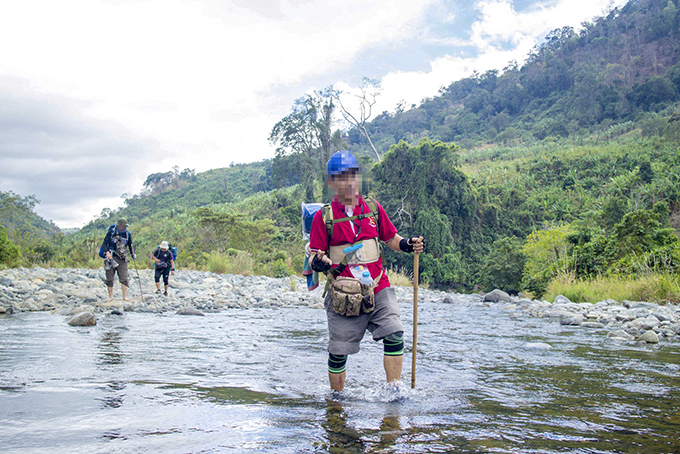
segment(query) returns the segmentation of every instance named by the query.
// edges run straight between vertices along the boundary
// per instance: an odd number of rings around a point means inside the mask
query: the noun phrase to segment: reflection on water
[[[69,327],[61,317],[44,314],[20,314],[0,319],[0,445],[5,453],[135,452],[380,453],[464,452],[617,453],[622,452],[679,453],[680,347],[672,342],[653,346],[613,341],[600,332],[558,325],[554,321],[507,316],[500,307],[485,305],[461,296],[455,304],[420,303],[417,389],[385,387],[381,344],[365,339],[360,354],[349,356],[347,388],[340,396],[329,394],[326,373],[326,326],[324,311],[305,308],[234,310],[202,317],[144,314],[101,317],[97,327]],[[405,324],[409,324],[410,305],[402,306]],[[404,382],[410,383],[409,360],[405,362]]]

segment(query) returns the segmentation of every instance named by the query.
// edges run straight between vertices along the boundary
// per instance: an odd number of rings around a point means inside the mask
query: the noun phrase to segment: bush
[[[229,268],[229,256],[223,252],[214,251],[209,254],[206,265],[209,271],[214,273],[221,274],[225,274]]]
[[[264,274],[271,277],[280,278],[290,276],[295,274],[293,270],[281,259],[278,259],[267,264],[263,268]]]
[[[495,241],[492,246],[492,250],[487,256],[481,269],[480,276],[481,285],[485,291],[490,291],[496,288],[501,289],[509,293],[515,294],[519,293],[521,286],[522,275],[526,259],[522,251],[522,241],[515,237],[504,237]]]
[[[206,263],[207,269],[212,272],[220,274],[240,274],[246,276],[253,274],[254,265],[254,261],[251,254],[243,251],[239,251],[233,256],[227,253],[217,251],[213,251],[208,255]]]
[[[11,265],[19,258],[19,248],[9,240],[6,234],[6,230],[4,226],[0,225],[0,263],[4,264]]]
[[[570,225],[549,225],[543,230],[534,230],[528,237],[523,249],[526,259],[522,281],[522,287],[530,291],[537,297],[541,297],[545,291],[551,279],[559,275],[568,273],[570,267],[569,246],[567,238],[571,233]]]

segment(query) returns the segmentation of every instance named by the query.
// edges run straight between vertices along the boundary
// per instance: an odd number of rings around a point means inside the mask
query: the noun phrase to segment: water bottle
[[[364,270],[361,276],[360,280],[361,284],[367,285],[371,285],[373,283],[373,279],[371,278],[370,273],[368,270]]]

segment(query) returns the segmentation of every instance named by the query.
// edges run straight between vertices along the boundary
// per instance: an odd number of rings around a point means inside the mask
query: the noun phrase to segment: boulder
[[[656,317],[659,321],[663,322],[664,321],[673,321],[673,315],[663,310],[658,310],[654,312],[653,311],[652,316]]]
[[[450,296],[448,295],[444,297],[442,303],[447,304],[453,304],[454,302],[453,298]]]
[[[67,323],[72,326],[91,326],[96,325],[97,321],[95,315],[91,312],[85,311],[77,314],[70,319]]]
[[[582,315],[571,315],[573,316],[568,316],[564,317],[560,320],[560,324],[563,325],[574,325],[578,326],[583,324],[584,323],[584,319]]]
[[[637,341],[641,341],[649,343],[659,343],[659,338],[657,334],[652,330],[648,330],[636,339]]]
[[[178,315],[187,315],[204,316],[205,314],[201,311],[193,307],[189,306],[186,306],[181,308],[175,313]]]
[[[605,325],[599,322],[590,321],[581,323],[582,328],[583,327],[590,328],[604,328]]]
[[[618,330],[614,331],[610,331],[607,335],[608,338],[612,338],[617,339],[631,341],[635,339],[635,337],[622,330]]]
[[[562,295],[557,295],[559,296],[556,296],[553,302],[553,304],[571,304],[572,302],[566,297]]]
[[[643,320],[641,324],[641,328],[644,330],[650,330],[659,326],[661,324],[660,323],[659,319],[652,315],[650,315]]]
[[[484,295],[483,302],[490,302],[497,303],[501,301],[506,302],[510,302],[511,300],[509,294],[499,289],[496,289]]]

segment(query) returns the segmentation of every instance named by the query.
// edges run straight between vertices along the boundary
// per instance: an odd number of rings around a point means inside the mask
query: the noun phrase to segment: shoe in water
[[[155,293],[159,295],[162,293],[160,289],[157,289],[157,291]]]
[[[167,297],[168,296],[168,292],[166,291],[162,294]]]

